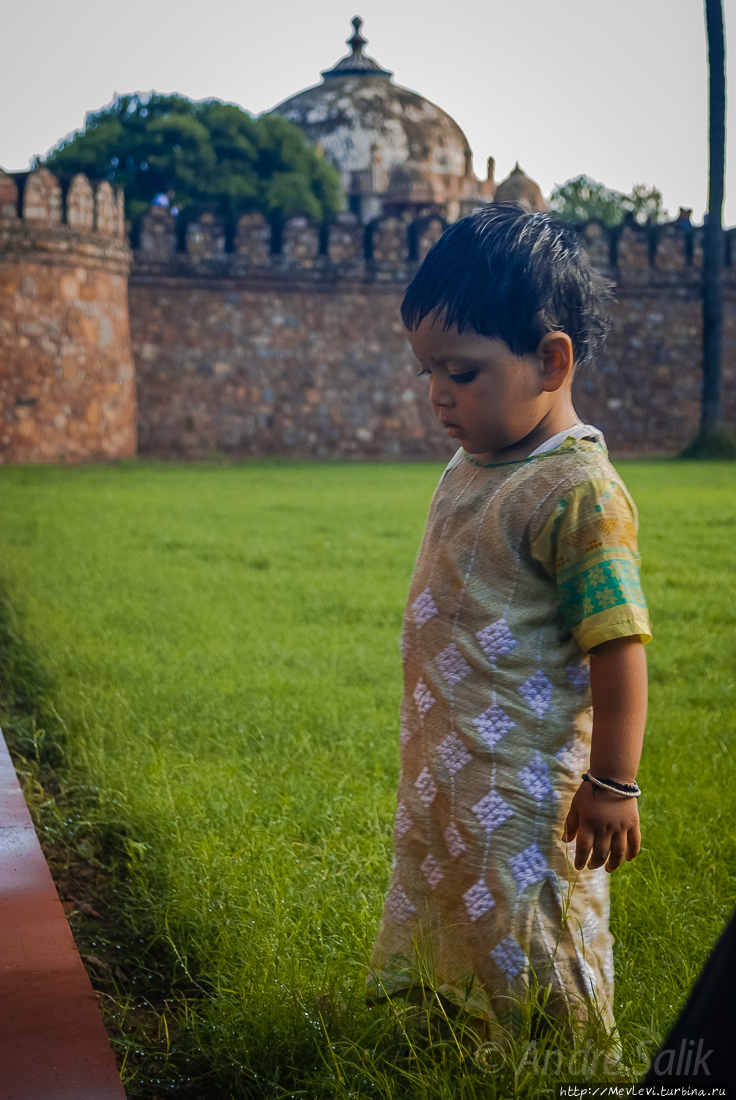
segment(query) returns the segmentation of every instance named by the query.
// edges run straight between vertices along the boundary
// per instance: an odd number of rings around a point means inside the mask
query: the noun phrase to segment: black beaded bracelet
[[[624,797],[631,797],[638,798],[642,794],[641,790],[636,782],[629,784],[623,784],[608,778],[601,779],[593,776],[589,769],[586,773],[582,774],[582,780],[591,783],[600,788]]]

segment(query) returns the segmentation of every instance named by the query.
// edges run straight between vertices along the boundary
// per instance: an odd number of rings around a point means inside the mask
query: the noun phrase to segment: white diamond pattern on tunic
[[[401,839],[409,830],[413,826],[413,821],[405,804],[402,800],[398,805],[395,818],[394,834],[397,839]]]
[[[417,628],[421,628],[427,622],[439,612],[431,595],[429,587],[427,587],[417,598],[412,605],[412,609],[415,623]]]
[[[544,878],[548,869],[548,864],[537,845],[534,843],[517,855],[509,859],[509,863],[521,891]]]
[[[412,739],[413,733],[411,729],[406,725],[402,723],[400,733],[400,744],[404,746]]]
[[[409,651],[409,642],[406,630],[402,629],[399,643],[401,656],[405,659]]]
[[[453,643],[438,654],[435,661],[447,682],[453,684],[458,683],[471,674],[472,668],[465,660],[456,645]]]
[[[588,749],[574,734],[559,751],[555,755],[557,760],[566,768],[575,771],[583,768],[587,761],[588,755]]]
[[[449,773],[453,776],[466,764],[472,760],[472,756],[454,730],[437,746],[436,751],[442,760]]]
[[[495,790],[491,791],[473,807],[473,812],[480,822],[486,833],[490,835],[493,830],[511,817],[514,811],[501,797]]]
[[[459,857],[466,850],[466,846],[454,822],[453,822],[444,830],[444,836],[448,850],[453,860]]]
[[[518,645],[508,626],[506,619],[502,617],[476,634],[482,648],[492,665],[495,665],[498,658],[512,651]]]
[[[542,718],[550,705],[553,685],[541,670],[537,670],[518,690],[529,707],[534,711],[538,718]]]
[[[489,953],[508,980],[513,979],[522,969],[526,962],[526,957],[521,947],[512,936],[508,936],[496,945]]]
[[[398,883],[389,894],[386,900],[386,906],[394,920],[398,923],[404,923],[416,910],[412,904],[401,886]]]
[[[425,876],[430,886],[433,890],[444,877],[437,861],[430,852],[421,864],[421,869]]]
[[[491,748],[510,730],[515,728],[515,724],[496,702],[474,720],[473,724],[486,744]]]
[[[471,921],[475,922],[488,911],[495,906],[495,902],[483,879],[479,881],[463,894],[466,908]]]
[[[420,799],[425,807],[429,807],[434,800],[437,794],[437,788],[429,770],[426,766],[420,774],[414,784],[419,794]]]
[[[571,662],[565,668],[565,672],[572,685],[582,694],[590,687],[590,669],[589,664],[582,662]]]
[[[554,790],[550,780],[549,770],[540,752],[536,751],[530,762],[518,772],[518,776],[531,796],[540,804],[547,797],[554,794]]]
[[[425,715],[436,701],[430,692],[425,682],[421,678],[417,683],[414,691],[413,696],[417,709],[421,716]]]

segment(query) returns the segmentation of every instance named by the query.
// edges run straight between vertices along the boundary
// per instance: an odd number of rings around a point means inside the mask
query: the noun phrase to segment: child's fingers
[[[562,840],[566,842],[572,841],[575,837],[577,833],[579,822],[579,815],[574,803],[568,813],[563,829]]]
[[[594,870],[599,868],[606,864],[610,854],[611,848],[611,833],[607,830],[596,833],[593,845],[593,849],[587,864],[589,869]]]
[[[641,834],[638,822],[628,830],[627,839],[627,846],[626,859],[629,861],[633,860],[639,853],[641,845]]]
[[[628,849],[627,835],[619,832],[612,837],[609,857],[606,863],[606,871],[610,873],[620,866],[626,857]]]
[[[577,870],[583,869],[586,865],[590,856],[595,838],[593,832],[584,825],[578,825],[576,849],[574,865]]]

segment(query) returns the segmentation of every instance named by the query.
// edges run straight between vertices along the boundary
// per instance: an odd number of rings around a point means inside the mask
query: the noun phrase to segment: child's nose
[[[454,404],[454,399],[451,391],[448,385],[440,378],[433,376],[430,385],[430,399],[433,405],[439,407],[450,407]]]

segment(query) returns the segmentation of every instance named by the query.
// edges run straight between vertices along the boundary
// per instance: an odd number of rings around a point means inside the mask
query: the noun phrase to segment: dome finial
[[[341,59],[332,69],[323,71],[322,75],[324,79],[335,77],[354,76],[380,76],[391,77],[392,73],[384,69],[373,59],[365,55],[363,51],[367,43],[361,32],[364,20],[359,16],[355,16],[351,21],[354,34],[345,42],[351,49],[351,53]]]
[[[367,41],[361,34],[361,30],[364,21],[361,17],[355,16],[351,21],[354,33],[346,42],[351,48],[353,55],[361,55]]]

